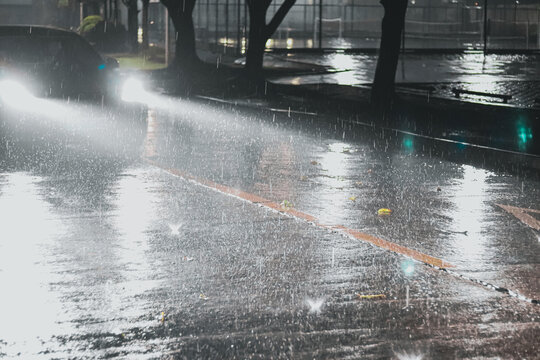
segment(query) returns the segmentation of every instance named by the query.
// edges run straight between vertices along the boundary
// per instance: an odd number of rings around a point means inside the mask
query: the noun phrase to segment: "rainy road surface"
[[[537,171],[502,172],[496,163],[483,168],[430,156],[429,144],[416,145],[414,138],[392,136],[325,118],[235,108],[202,100],[186,100],[148,97],[149,107],[112,108],[47,101],[39,111],[25,109],[5,110],[1,117],[0,168],[0,358],[41,359],[121,358],[126,359],[260,359],[372,359],[537,358],[540,351],[540,307],[533,302],[540,297],[539,265],[540,183]]]

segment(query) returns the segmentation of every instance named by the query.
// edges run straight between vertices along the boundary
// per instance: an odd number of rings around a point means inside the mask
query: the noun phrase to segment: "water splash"
[[[182,226],[182,224],[168,224],[169,227],[171,231],[172,236],[173,235],[179,235],[180,233],[179,231]]]
[[[325,298],[313,299],[308,299],[310,298],[306,299],[306,305],[307,305],[309,309],[309,313],[321,314],[322,308],[325,302]]]
[[[423,354],[417,354],[399,353],[395,353],[396,357],[400,360],[422,360],[424,356]]]

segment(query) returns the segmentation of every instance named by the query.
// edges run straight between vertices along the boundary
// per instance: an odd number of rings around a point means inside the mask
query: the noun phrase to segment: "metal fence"
[[[485,0],[410,0],[406,18],[404,46],[409,49],[488,49],[540,49],[540,3],[498,0],[498,3],[484,7]],[[345,49],[374,49],[379,47],[381,21],[384,11],[378,0],[299,0],[293,7],[277,31],[267,43],[268,48],[279,49],[314,49],[318,48]],[[198,47],[216,52],[244,54],[249,21],[245,0],[199,0],[194,11]],[[273,1],[268,16],[268,20],[278,8],[282,1]]]

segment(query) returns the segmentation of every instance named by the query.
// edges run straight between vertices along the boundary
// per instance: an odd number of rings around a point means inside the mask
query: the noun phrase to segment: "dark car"
[[[0,26],[0,91],[8,95],[14,96],[27,92],[37,97],[84,98],[96,98],[111,97],[116,91],[118,81],[114,70],[119,66],[116,60],[102,57],[89,43],[76,33],[60,29],[40,26],[20,26]]]

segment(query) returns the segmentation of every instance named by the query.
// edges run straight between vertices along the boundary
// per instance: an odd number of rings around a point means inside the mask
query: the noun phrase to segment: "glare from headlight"
[[[5,104],[9,106],[18,107],[26,107],[30,105],[36,100],[35,96],[30,93],[24,86],[19,83],[15,81],[9,80],[0,81],[0,97]]]
[[[122,100],[129,102],[144,102],[146,97],[147,93],[144,89],[142,82],[139,79],[129,78],[124,84],[122,90],[121,96]]]

